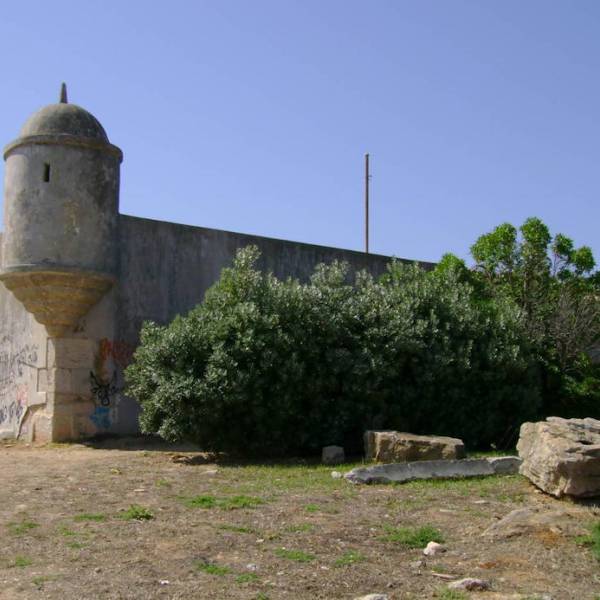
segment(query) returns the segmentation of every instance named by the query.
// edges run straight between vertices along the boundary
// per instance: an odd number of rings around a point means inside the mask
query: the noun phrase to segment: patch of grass
[[[317,558],[313,555],[300,550],[289,550],[284,548],[280,548],[275,550],[275,554],[279,557],[298,562],[310,562]]]
[[[171,482],[165,479],[160,479],[156,481],[156,487],[165,487],[167,488],[172,486]]]
[[[426,525],[418,528],[410,527],[393,527],[388,525],[384,527],[387,534],[381,538],[385,541],[397,543],[409,548],[424,548],[428,542],[433,541],[440,543],[444,543],[444,538],[440,532],[432,526]]]
[[[206,509],[219,508],[223,510],[229,510],[253,508],[266,502],[262,498],[244,495],[240,495],[218,498],[211,495],[200,495],[190,498],[184,498],[183,501],[186,506],[190,508],[199,508]]]
[[[32,579],[32,583],[37,587],[40,588],[42,587],[44,583],[58,579],[56,575],[48,575],[46,576],[37,576]]]
[[[106,521],[106,515],[99,513],[83,513],[73,517],[73,520],[77,522],[102,522]]]
[[[301,523],[303,524],[290,525],[286,527],[284,531],[289,533],[293,533],[310,532],[314,529],[314,525],[309,523]]]
[[[241,495],[230,497],[221,500],[220,504],[220,508],[225,510],[229,510],[247,508],[253,508],[259,505],[264,504],[264,500],[260,498],[251,496]]]
[[[254,573],[243,573],[236,577],[236,583],[240,584],[257,582],[259,579],[258,575]]]
[[[14,567],[20,568],[24,568],[29,566],[33,564],[33,561],[29,558],[25,556],[20,555],[16,555],[18,556],[15,556],[14,560],[11,566]]]
[[[77,550],[82,549],[86,546],[85,544],[81,542],[74,541],[66,544],[68,548]]]
[[[141,521],[146,520],[150,520],[154,519],[153,513],[148,509],[140,505],[132,504],[128,509],[118,515],[120,519],[127,520],[137,520]]]
[[[344,488],[345,481],[331,478],[331,466],[300,459],[293,460],[271,464],[246,464],[241,472],[236,466],[223,465],[222,470],[226,476],[230,470],[236,469],[236,488],[246,490],[251,494],[279,491],[285,493],[296,490],[306,490],[323,491]],[[345,469],[350,469],[356,466],[365,466],[361,463],[345,464]]]
[[[441,600],[468,600],[469,596],[465,593],[461,591],[457,590],[453,590],[448,588],[444,588],[435,595]]]
[[[220,576],[224,576],[232,573],[232,571],[229,567],[217,565],[211,563],[205,562],[196,562],[196,568],[201,571],[211,575]]]
[[[268,596],[264,593],[260,592],[256,597],[254,600],[270,600]]]
[[[226,524],[219,524],[217,529],[234,532],[236,533],[255,534],[257,533],[256,530],[250,527],[242,526],[238,526]]]
[[[361,553],[357,551],[350,550],[346,552],[334,562],[334,567],[339,567],[348,566],[358,562],[364,561],[366,557]]]
[[[17,523],[13,522],[8,524],[8,528],[11,533],[15,535],[23,535],[32,530],[40,526],[35,522],[26,520],[22,520],[21,522]]]
[[[313,513],[317,512],[320,510],[320,506],[316,504],[306,504],[304,508],[306,512]]]
[[[73,537],[77,535],[77,532],[74,531],[63,525],[57,527],[57,530],[60,535],[67,537]]]
[[[209,509],[213,508],[217,506],[217,501],[216,497],[208,495],[201,495],[190,498],[184,499],[184,503],[187,507],[192,508],[198,508]]]
[[[443,574],[447,574],[451,573],[451,569],[450,569],[446,566],[442,564],[437,564],[439,565],[434,565],[431,567],[431,571],[435,573]]]
[[[600,521],[593,524],[590,528],[590,534],[582,536],[577,536],[575,539],[576,543],[582,545],[589,546],[592,553],[596,559],[600,561]]]

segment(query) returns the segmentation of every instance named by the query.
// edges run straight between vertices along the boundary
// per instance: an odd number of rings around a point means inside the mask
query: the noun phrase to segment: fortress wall
[[[280,278],[293,277],[306,281],[319,263],[329,263],[335,260],[347,261],[354,271],[365,269],[376,276],[383,273],[391,259],[385,256],[224,231],[183,225],[120,215],[120,287],[119,309],[117,318],[120,335],[130,343],[136,344],[141,323],[146,319],[165,324],[177,315],[186,313],[202,300],[207,289],[218,280],[222,269],[231,265],[237,250],[252,244],[261,250],[260,268],[271,271]],[[431,268],[431,263],[420,263],[425,268]]]

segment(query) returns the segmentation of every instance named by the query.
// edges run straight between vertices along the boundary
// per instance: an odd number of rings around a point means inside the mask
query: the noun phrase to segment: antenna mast
[[[371,176],[369,172],[369,155],[368,152],[365,156],[365,251],[368,255],[369,251],[369,185]]]

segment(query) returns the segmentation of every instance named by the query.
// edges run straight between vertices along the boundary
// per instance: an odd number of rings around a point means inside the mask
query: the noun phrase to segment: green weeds
[[[235,581],[239,584],[250,583],[254,583],[258,581],[260,577],[254,573],[250,572],[248,573],[244,573],[237,576]]]
[[[26,520],[21,520],[23,521],[17,523],[13,522],[8,524],[8,528],[11,533],[18,536],[23,535],[36,528],[39,527],[39,524],[35,522]]]
[[[212,563],[206,562],[196,562],[196,568],[201,571],[211,575],[220,576],[224,576],[232,573],[232,571],[229,567],[217,565]]]
[[[290,550],[283,548],[275,549],[275,553],[278,557],[286,559],[304,563],[313,561],[316,557],[313,555],[300,550]]]
[[[42,589],[43,584],[57,579],[59,577],[55,575],[48,575],[44,576],[37,576],[31,579],[32,583],[39,589]]]
[[[139,505],[133,504],[126,510],[118,515],[120,519],[127,520],[136,520],[141,521],[154,519],[153,513],[148,509],[144,507]]]
[[[106,515],[99,513],[83,513],[73,517],[73,520],[77,522],[102,522],[106,521]]]
[[[600,521],[593,524],[590,528],[590,534],[582,536],[578,536],[575,540],[580,545],[588,546],[596,559],[600,561]]]
[[[223,510],[250,509],[265,503],[263,499],[258,497],[243,495],[239,495],[219,498],[211,495],[201,495],[183,499],[184,504],[190,508],[197,508],[208,509],[219,508]]]
[[[299,533],[310,532],[314,529],[314,525],[309,523],[301,523],[303,524],[289,525],[283,530],[288,533]]]
[[[426,525],[418,528],[408,527],[394,527],[387,525],[384,528],[387,534],[381,538],[382,540],[399,544],[408,548],[424,548],[428,542],[433,541],[440,543],[444,542],[444,538],[440,532],[432,526]]]
[[[82,549],[86,547],[86,544],[76,541],[72,541],[74,542],[68,542],[66,545],[68,548],[76,550]]]
[[[357,551],[350,550],[346,552],[334,562],[334,566],[339,568],[340,567],[349,566],[358,562],[364,561],[366,557],[361,553]]]
[[[242,526],[238,526],[226,524],[220,524],[216,527],[221,530],[233,532],[237,533],[252,534],[257,534],[256,530],[250,527]]]
[[[33,561],[29,558],[25,556],[20,555],[16,555],[14,559],[13,563],[9,566],[19,568],[24,568],[29,566],[33,564]]]
[[[57,527],[57,530],[60,535],[67,537],[72,537],[77,536],[77,532],[63,525]]]
[[[437,593],[436,597],[442,600],[468,600],[468,595],[461,591],[457,590],[452,590],[448,588],[444,588]]]

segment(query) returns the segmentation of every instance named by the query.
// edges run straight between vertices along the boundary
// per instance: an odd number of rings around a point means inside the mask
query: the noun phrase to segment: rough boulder
[[[591,418],[579,419],[567,419],[556,417],[549,417],[544,421],[533,423],[524,423],[521,427],[517,449],[523,461],[519,472],[542,490],[558,498],[567,495],[574,497],[589,497],[600,496],[600,421]]]
[[[424,460],[437,460],[460,459],[465,457],[465,447],[461,439],[439,436],[426,436],[394,431],[366,431],[364,437],[366,460],[373,460],[386,463],[408,462]]]

